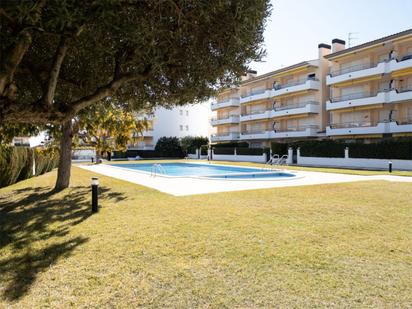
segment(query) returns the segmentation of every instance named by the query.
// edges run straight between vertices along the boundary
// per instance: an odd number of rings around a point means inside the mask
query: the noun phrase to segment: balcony
[[[391,133],[391,122],[379,122],[375,123],[368,121],[363,122],[356,122],[338,123],[332,124],[326,128],[326,135],[330,136],[351,135],[357,135],[380,134],[384,134]]]
[[[225,117],[216,118],[212,118],[211,121],[211,125],[214,126],[228,124],[235,123],[239,123],[239,115],[229,115]]]
[[[388,71],[386,62],[381,62],[376,65],[370,63],[357,65],[346,68],[333,71],[326,77],[326,81],[327,85],[330,85],[352,80],[368,77],[376,75],[380,75],[385,73]]]
[[[213,111],[224,108],[231,107],[239,107],[239,98],[230,98],[230,99],[220,102],[218,102],[211,104],[211,110]]]
[[[129,150],[154,150],[155,148],[155,146],[154,145],[146,144],[140,145],[142,144],[133,144],[135,145],[131,144],[133,145],[128,145],[127,148]]]
[[[217,134],[211,136],[211,140],[212,142],[229,141],[238,140],[239,138],[239,133],[237,132],[229,132],[225,133]]]
[[[274,118],[277,117],[283,117],[292,115],[307,114],[315,114],[320,112],[320,107],[319,102],[313,101],[307,101],[309,102],[304,102],[300,103],[287,105],[283,106],[275,107],[275,109],[271,111],[270,117]]]
[[[393,72],[410,69],[412,68],[412,55],[407,55],[403,57],[402,57],[400,61],[392,59],[389,63],[389,67],[391,72]]]
[[[272,90],[272,97],[276,97],[293,93],[310,90],[319,90],[320,88],[320,82],[316,79],[313,78],[309,79],[303,80],[277,86]]]
[[[319,127],[316,125],[307,125],[309,126],[304,126],[290,127],[285,130],[280,130],[282,129],[271,131],[269,137],[272,138],[289,138],[310,137],[314,137],[318,136]]]
[[[261,89],[256,91],[255,91],[242,95],[240,99],[240,103],[242,104],[258,100],[266,99],[271,97],[271,90],[269,89]]]
[[[397,120],[394,122],[390,122],[390,132],[393,133],[412,133],[412,117],[408,117],[404,118],[395,119]]]
[[[259,130],[255,131],[245,131],[241,133],[240,138],[241,140],[268,139],[269,137],[270,132],[268,131],[262,130]]]
[[[382,90],[382,91],[377,93],[376,95],[372,95],[370,92],[366,92],[354,93],[331,98],[330,100],[326,102],[326,110],[334,110],[348,108],[352,108],[362,106],[369,106],[371,105],[382,104],[388,101],[389,96],[387,91]]]
[[[364,106],[370,106],[378,104],[384,104],[393,103],[412,100],[412,88],[400,88],[396,90],[382,90],[375,95],[371,95],[369,92],[364,92],[351,94],[333,98],[326,102],[326,110],[334,110]]]
[[[264,119],[269,119],[271,110],[258,110],[260,111],[255,111],[248,113],[250,114],[245,114],[241,115],[240,120],[241,121],[250,121]]]

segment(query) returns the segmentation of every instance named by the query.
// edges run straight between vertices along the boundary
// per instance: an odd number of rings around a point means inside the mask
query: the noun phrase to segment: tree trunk
[[[57,179],[56,181],[55,190],[60,190],[64,189],[68,187],[70,182],[71,166],[72,142],[73,135],[72,128],[72,124],[71,119],[62,125],[62,135],[60,141],[60,157],[59,161]]]

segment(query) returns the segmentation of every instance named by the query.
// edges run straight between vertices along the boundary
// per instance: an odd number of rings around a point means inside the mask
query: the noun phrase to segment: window
[[[187,124],[186,126],[186,131],[190,130],[189,129],[189,126]]]
[[[179,110],[180,115],[183,115],[183,110]]]
[[[180,125],[180,131],[183,131],[183,125]]]
[[[186,110],[186,116],[189,116],[189,112],[190,111]]]

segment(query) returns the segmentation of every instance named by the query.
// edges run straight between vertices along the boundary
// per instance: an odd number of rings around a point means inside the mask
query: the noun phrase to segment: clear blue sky
[[[322,43],[331,44],[331,39],[340,38],[347,41],[348,32],[358,32],[352,35],[358,39],[352,41],[352,45],[356,45],[398,32],[412,28],[412,0],[272,0],[273,10],[265,31],[265,47],[267,54],[263,63],[252,63],[250,67],[258,71],[258,75],[303,61],[317,58],[317,44]]]

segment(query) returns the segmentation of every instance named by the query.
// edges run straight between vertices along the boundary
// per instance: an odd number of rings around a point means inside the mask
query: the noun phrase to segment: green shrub
[[[125,154],[125,158],[131,157],[130,158],[138,156],[142,158],[158,158],[163,157],[163,154],[155,150],[127,150]]]
[[[214,148],[213,151],[214,151],[213,153],[217,155],[234,155],[234,148],[231,148],[227,147],[229,148],[217,147],[219,148]]]
[[[45,173],[50,171],[58,166],[59,158],[59,153],[57,148],[51,147],[46,149],[36,148],[32,151],[34,151],[35,164],[36,170],[36,175],[41,175]]]
[[[184,157],[184,154],[178,138],[176,137],[161,137],[157,142],[155,147],[155,151],[164,157],[177,157],[179,158]]]
[[[237,155],[262,155],[264,151],[264,149],[262,148],[236,148]]]
[[[201,155],[208,155],[208,145],[204,145],[200,147],[201,151]]]
[[[310,157],[331,157],[344,158],[344,150],[347,144],[337,141],[328,140],[326,141],[307,141],[298,143],[300,148],[300,152],[301,156]]]
[[[349,148],[349,156],[352,158],[365,158],[388,159],[397,159],[412,160],[412,140],[390,140],[388,141],[384,141],[377,143],[366,144],[360,143],[354,143],[346,144]]]
[[[288,154],[288,150],[289,146],[287,143],[282,143],[272,142],[271,145],[272,154],[277,154],[280,156],[287,154]]]
[[[183,151],[187,153],[195,154],[197,149],[204,145],[208,145],[209,141],[207,137],[196,136],[196,137],[191,136],[187,136],[180,139],[180,143]]]
[[[219,148],[239,148],[243,147],[244,148],[248,148],[249,146],[250,145],[246,142],[226,142],[224,143],[220,143],[213,145],[213,147],[214,149]]]

